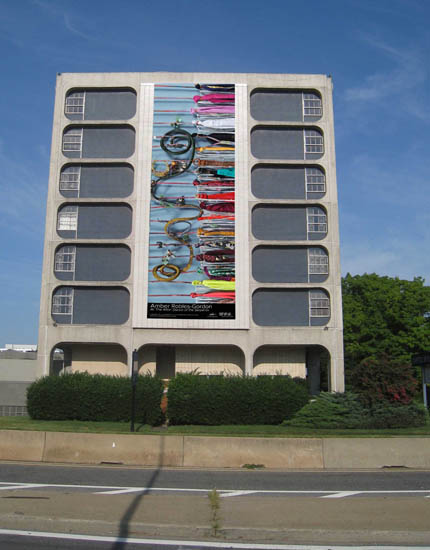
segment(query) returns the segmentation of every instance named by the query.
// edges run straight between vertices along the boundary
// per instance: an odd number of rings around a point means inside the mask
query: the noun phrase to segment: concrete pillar
[[[241,348],[244,355],[244,375],[247,376],[252,376],[253,374],[253,362],[254,350],[247,347],[248,348]]]
[[[329,391],[334,392],[345,392],[345,386],[343,366],[343,354],[339,358],[339,355],[332,354],[330,356],[328,372],[329,370]]]
[[[311,348],[307,350],[306,359],[307,374],[309,382],[309,390],[311,395],[317,395],[321,392],[320,384],[321,372],[320,363],[320,359],[321,351],[317,348]]]

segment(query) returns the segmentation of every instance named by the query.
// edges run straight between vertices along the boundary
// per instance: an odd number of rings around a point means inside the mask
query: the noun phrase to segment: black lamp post
[[[131,420],[130,431],[133,432],[135,431],[135,416],[136,394],[136,389],[138,373],[138,353],[135,348],[132,355],[132,364],[131,381],[132,387],[131,410]]]

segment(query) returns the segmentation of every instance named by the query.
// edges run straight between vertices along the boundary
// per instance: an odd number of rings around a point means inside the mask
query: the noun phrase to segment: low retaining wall
[[[43,453],[45,445],[45,432],[26,431],[0,430],[0,460],[36,461],[35,462],[43,461]]]
[[[284,438],[210,437],[184,436],[184,449],[183,466],[190,467],[239,467],[245,464],[264,464],[265,467],[274,468],[297,469],[304,468],[316,469],[323,468],[323,461],[321,439],[315,439]]]
[[[430,468],[430,438],[409,438],[395,437],[393,438],[344,438],[322,439],[324,463],[324,467],[328,469],[357,468],[366,468],[373,469],[388,466],[398,466],[412,468]]]
[[[183,458],[183,436],[164,436],[156,435],[145,436],[120,434],[116,435],[47,432],[45,445],[43,453],[43,461],[50,462],[77,463],[97,464],[102,462],[113,463],[122,463],[128,465],[159,466],[182,466]]]
[[[295,469],[374,469],[386,466],[430,469],[430,438],[261,438],[177,436],[119,434],[115,435],[0,430],[0,460],[93,464],[108,463],[121,463],[125,465],[188,467],[212,467],[237,468],[247,464],[259,464],[269,468]]]

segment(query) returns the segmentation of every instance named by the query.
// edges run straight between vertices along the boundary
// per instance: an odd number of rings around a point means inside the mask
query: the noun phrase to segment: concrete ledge
[[[183,459],[183,436],[147,436],[116,434],[92,434],[47,432],[43,460],[47,462],[62,462],[96,464],[103,462],[123,463],[129,465],[162,466],[181,466]]]
[[[36,461],[34,462],[42,461],[45,441],[45,432],[27,431],[0,430],[0,460]]]
[[[241,438],[184,436],[184,466],[193,467],[240,467],[244,464],[262,464],[266,467],[291,469],[302,468],[323,468],[322,445],[320,439],[272,438]]]
[[[181,436],[114,434],[94,434],[0,430],[0,460],[94,464],[108,462],[129,465],[177,467],[212,467],[237,468],[247,464],[262,464],[267,468],[298,469],[371,469],[393,466],[430,469],[430,437],[418,438],[274,438]]]
[[[323,439],[323,446],[324,468],[330,469],[335,468],[381,468],[385,466],[402,466],[410,468],[430,468],[430,438],[353,438]]]

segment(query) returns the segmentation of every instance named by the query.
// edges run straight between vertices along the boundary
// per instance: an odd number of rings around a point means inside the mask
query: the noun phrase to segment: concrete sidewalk
[[[220,499],[220,517],[219,528],[213,532],[213,513],[208,496],[127,494],[115,495],[97,495],[89,493],[71,493],[56,491],[21,490],[17,493],[12,490],[2,491],[0,502],[0,521],[3,528],[129,537],[172,538],[186,540],[205,540],[297,544],[397,544],[418,545],[428,544],[430,537],[428,518],[430,509],[430,499],[407,497],[397,498],[384,497],[336,499],[320,499],[312,497],[270,497],[241,496]]]

